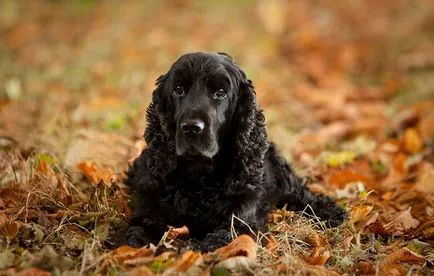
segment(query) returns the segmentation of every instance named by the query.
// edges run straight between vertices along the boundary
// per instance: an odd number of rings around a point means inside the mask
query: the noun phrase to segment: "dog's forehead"
[[[189,75],[192,77],[197,77],[205,75],[212,75],[217,74],[230,75],[232,70],[230,70],[233,65],[232,61],[228,56],[220,54],[214,53],[190,53],[182,56],[173,64],[170,70],[175,74]]]

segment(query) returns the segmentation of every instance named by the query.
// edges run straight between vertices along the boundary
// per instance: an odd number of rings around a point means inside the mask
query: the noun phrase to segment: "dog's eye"
[[[184,87],[180,86],[177,86],[174,90],[173,92],[175,96],[180,97],[181,97],[185,95],[185,92]]]
[[[225,89],[220,89],[216,90],[216,91],[213,96],[214,99],[223,99],[227,96],[224,90]]]

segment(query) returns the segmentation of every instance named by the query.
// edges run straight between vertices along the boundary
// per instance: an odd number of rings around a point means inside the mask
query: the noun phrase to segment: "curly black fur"
[[[315,195],[305,187],[303,180],[296,176],[290,166],[278,153],[274,145],[268,142],[263,113],[258,106],[253,85],[236,63],[227,54],[201,53],[193,53],[182,56],[167,73],[157,80],[157,87],[153,94],[153,99],[147,111],[147,126],[144,136],[147,146],[129,169],[126,183],[130,190],[130,203],[133,213],[130,230],[127,236],[129,245],[139,246],[149,242],[156,242],[167,229],[169,225],[177,227],[185,225],[189,228],[193,246],[205,251],[212,250],[230,241],[230,232],[231,216],[235,215],[246,223],[255,231],[264,230],[267,214],[272,207],[282,207],[286,204],[288,209],[297,211],[306,209],[307,204],[311,206],[316,215],[329,222],[332,227],[340,224],[346,216],[344,211],[329,198],[321,195]],[[203,106],[207,106],[204,113],[197,116],[202,118],[208,131],[203,137],[189,136],[183,139],[179,129],[180,122]],[[226,76],[225,94],[215,95],[209,83],[214,73]],[[198,149],[194,153],[184,152],[179,149],[189,139],[198,139],[188,147]],[[248,227],[238,222],[235,226],[238,233],[250,233]],[[218,147],[216,153],[213,146],[213,138]],[[184,74],[180,87],[178,76]]]

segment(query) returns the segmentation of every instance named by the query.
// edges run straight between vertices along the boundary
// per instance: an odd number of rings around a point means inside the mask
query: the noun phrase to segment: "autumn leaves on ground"
[[[0,2],[0,229],[0,269],[5,275],[94,274],[115,274],[125,272],[141,275],[186,273],[192,275],[263,274],[372,274],[397,275],[433,273],[434,251],[434,171],[433,167],[434,107],[434,7],[431,1],[281,1],[123,1],[121,5],[113,1],[23,1],[5,0]],[[144,111],[149,103],[154,81],[182,52],[197,51],[227,51],[238,61],[255,84],[258,100],[265,111],[269,134],[300,174],[308,178],[312,190],[330,195],[349,211],[349,219],[340,228],[330,229],[314,218],[283,210],[276,210],[269,214],[269,232],[260,234],[255,241],[243,235],[227,246],[209,254],[174,248],[177,241],[188,238],[188,229],[168,228],[160,243],[137,249],[126,247],[109,250],[108,234],[125,226],[130,215],[123,183],[125,168],[145,145],[141,137],[144,127]]]

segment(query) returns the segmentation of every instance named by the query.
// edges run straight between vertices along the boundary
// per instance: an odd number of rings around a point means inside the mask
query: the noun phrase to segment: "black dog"
[[[326,220],[333,226],[340,224],[347,215],[330,198],[320,195],[315,195],[306,188],[302,180],[296,176],[289,165],[278,153],[274,145],[268,142],[263,115],[257,104],[253,85],[236,63],[225,53],[190,53],[182,56],[175,62],[167,73],[158,78],[152,100],[147,112],[147,126],[144,136],[148,146],[135,161],[127,173],[131,207],[133,211],[132,224],[127,237],[129,245],[137,246],[157,241],[169,226],[179,227],[186,225],[190,231],[193,247],[206,251],[225,245],[230,239],[231,217],[235,215],[255,231],[264,229],[268,212],[273,206],[282,207],[286,204],[289,210],[304,210],[309,204],[316,215]],[[246,225],[236,220],[235,228],[238,233],[250,233]]]

